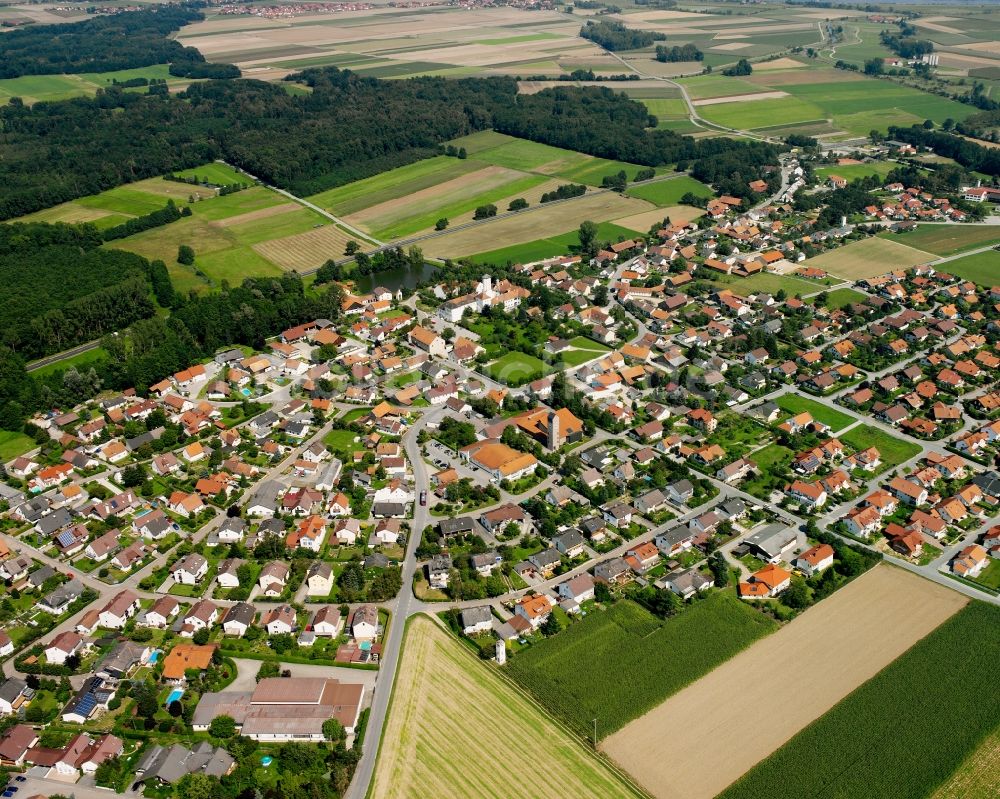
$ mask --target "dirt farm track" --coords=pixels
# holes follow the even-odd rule
[[[774,634],[757,643],[606,740],[601,748],[656,799],[710,799],[963,607],[968,601],[958,594],[900,569],[882,564],[812,608]]]

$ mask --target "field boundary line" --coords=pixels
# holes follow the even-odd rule
[[[623,770],[609,758],[596,749],[596,742],[592,745],[587,739],[571,729],[562,721],[553,715],[545,708],[527,691],[496,665],[492,665],[494,661],[484,661],[473,654],[469,649],[459,641],[461,651],[474,661],[485,666],[490,672],[495,674],[514,691],[573,740],[577,742],[587,755],[600,763],[610,771],[632,792],[643,799],[651,799],[649,794],[643,789]],[[430,619],[444,629],[448,635],[458,638],[458,634],[433,615]],[[430,615],[422,610],[421,615]]]

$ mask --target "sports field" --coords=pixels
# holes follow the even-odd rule
[[[975,602],[945,621],[942,606],[933,607],[941,624],[866,683],[797,735],[720,795],[720,799],[756,799],[764,793],[781,797],[827,796],[884,799],[928,796],[951,779],[957,768],[959,780],[970,756],[976,757],[987,738],[995,732],[1000,714],[1000,678],[994,656],[1000,649],[1000,607]],[[995,783],[989,789],[990,769],[995,776],[996,760],[993,764],[978,762],[970,775],[969,791],[950,794],[968,799],[977,795],[996,796]],[[842,668],[845,657],[857,650],[843,650],[830,656],[831,670]],[[883,606],[870,606],[869,616],[881,611]],[[799,693],[796,700],[809,698]],[[872,651],[882,648],[873,643]]]
[[[630,196],[649,201],[659,207],[666,207],[679,205],[682,197],[689,193],[701,198],[709,198],[713,196],[712,189],[695,179],[685,175],[677,177],[639,185],[629,188],[626,193]]]
[[[425,616],[415,616],[409,622],[370,794],[371,799],[404,799],[417,796],[433,796],[442,799],[466,799],[473,796],[488,799],[537,799],[541,797],[570,796],[585,799],[621,799],[638,796],[598,759],[544,715],[536,707]]]
[[[965,606],[967,600],[957,593],[897,568],[880,565],[806,611],[772,636],[768,636],[604,741],[601,748],[657,799],[711,799],[755,765]],[[771,787],[765,792],[783,797],[820,795],[814,790],[792,791],[790,781],[814,784],[815,771],[801,755],[780,771],[769,769],[770,783],[752,780],[753,791],[727,795],[760,797],[764,783]],[[833,738],[825,748],[811,752],[814,758],[820,753],[840,772],[852,773]],[[927,697],[913,691],[901,673],[897,691],[905,694],[909,708],[928,708]],[[851,735],[872,747],[896,736],[889,732],[872,737],[861,723],[851,729]],[[874,796],[864,791],[853,793],[829,793],[833,796]],[[992,700],[1000,703],[1000,690]]]
[[[544,376],[550,372],[551,368],[538,358],[522,352],[515,352],[507,353],[484,367],[484,372],[496,380],[511,386],[518,386]]]
[[[937,256],[890,240],[877,237],[871,237],[836,248],[806,261],[803,265],[822,269],[834,275],[853,280],[858,280],[883,274],[896,269],[903,269],[934,260]],[[954,271],[952,263],[948,268]]]
[[[537,643],[512,658],[508,667],[512,677],[535,697],[541,705],[582,735],[592,735],[593,719],[598,719],[598,738],[609,736],[694,681],[708,673],[759,638],[775,631],[777,623],[737,599],[734,592],[719,590],[665,622],[631,601],[623,600],[606,610],[595,611],[553,638]]]
[[[993,225],[965,224],[921,224],[915,230],[898,233],[880,233],[881,237],[940,256],[948,256],[979,247],[988,246],[1000,242],[1000,228]]]

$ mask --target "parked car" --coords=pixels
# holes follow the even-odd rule
[[[426,490],[421,491],[419,500],[421,506],[427,506],[427,494]]]

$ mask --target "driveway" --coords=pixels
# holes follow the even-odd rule
[[[378,671],[314,664],[294,664],[281,664],[282,669],[288,669],[293,677],[319,677],[334,678],[346,683],[363,684],[369,697],[378,676]],[[237,678],[225,690],[234,692],[253,691],[256,685],[256,676],[262,661],[250,659],[233,659],[237,666]]]

